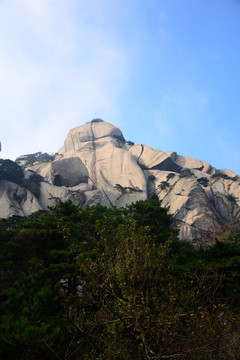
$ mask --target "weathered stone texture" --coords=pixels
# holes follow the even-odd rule
[[[55,204],[58,199],[65,201],[69,199],[82,206],[91,205],[99,203],[109,207],[121,207],[139,200],[145,200],[154,193],[158,194],[163,206],[168,207],[173,217],[173,222],[179,229],[181,238],[192,241],[199,239],[203,242],[221,231],[223,225],[235,219],[240,217],[240,179],[238,175],[229,170],[217,170],[209,164],[203,161],[179,155],[175,152],[164,152],[160,150],[155,150],[145,145],[131,145],[126,142],[120,129],[106,122],[96,120],[69,131],[63,146],[59,151],[54,161],[47,163],[36,163],[26,169],[40,174],[44,179],[40,187],[40,195],[38,199],[27,190],[17,185],[4,180],[0,180],[0,217],[7,217],[14,215],[27,215],[33,212]]]

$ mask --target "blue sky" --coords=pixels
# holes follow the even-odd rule
[[[240,174],[240,39],[240,0],[53,0],[0,0],[0,140],[2,144],[1,157],[14,159],[19,155],[40,151],[54,153],[61,147],[68,131],[96,117],[101,118],[121,128],[126,139],[166,151],[175,151],[183,155],[205,160],[220,169],[228,168]]]

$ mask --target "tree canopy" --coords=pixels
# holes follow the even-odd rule
[[[197,249],[177,238],[177,231],[171,227],[171,218],[156,196],[147,200],[138,202],[123,209],[111,209],[98,205],[82,209],[69,201],[64,203],[60,202],[45,212],[38,212],[26,218],[16,217],[0,221],[0,272],[1,276],[0,307],[0,359],[36,360],[40,359],[91,360],[113,359],[117,360],[198,359],[235,359],[240,357],[239,347],[240,283],[240,244],[235,239],[239,233],[234,231],[234,241],[220,241],[207,249]]]

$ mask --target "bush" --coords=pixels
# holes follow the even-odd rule
[[[163,190],[170,186],[170,184],[166,181],[161,181],[161,182],[158,186],[159,189]]]
[[[25,155],[17,158],[16,161],[17,164],[21,164],[21,162],[25,162],[24,163],[21,167],[25,168],[32,165],[36,162],[45,163],[53,161],[55,159],[55,155],[50,155],[47,153],[35,152],[37,153],[29,154]]]
[[[230,177],[224,173],[216,173],[212,175],[211,178],[214,179],[222,178],[223,179],[231,179],[231,177]]]
[[[207,187],[209,184],[209,179],[205,177],[202,177],[197,179],[198,183],[204,187]]]
[[[189,169],[187,168],[183,168],[180,173],[180,178],[186,177],[190,177],[194,176],[193,172]]]
[[[96,119],[91,120],[91,124],[92,123],[105,122],[103,120],[99,118],[94,118]]]
[[[10,160],[6,160],[0,159],[0,176],[4,179],[15,183],[21,185],[23,181],[24,176],[22,168],[15,162],[14,162]]]
[[[40,195],[40,184],[43,180],[43,177],[36,173],[33,173],[28,179],[24,179],[23,183],[23,187],[24,187],[32,192],[33,195],[38,198]]]
[[[11,360],[55,359],[78,360],[139,360],[176,359],[181,360],[240,359],[239,339],[240,291],[240,246],[219,242],[207,249],[197,249],[176,239],[176,232],[171,226],[171,217],[162,206],[157,196],[153,195],[150,199],[132,204],[123,209],[111,209],[98,205],[81,209],[70,202],[60,203],[43,213],[34,214],[27,218],[0,219],[0,269],[1,279],[0,302],[0,358]],[[239,241],[239,221],[231,225],[236,231],[233,236]]]
[[[142,192],[142,190],[137,187],[123,187],[122,185],[118,184],[117,184],[113,187],[117,190],[123,194],[127,194],[135,192]]]
[[[219,178],[223,179],[235,181],[239,181],[240,179],[240,177],[238,176],[231,177],[224,173],[218,172],[214,174],[210,177],[213,179],[221,179]]]
[[[167,176],[167,180],[169,180],[174,177],[175,177],[175,174],[173,173],[169,173]]]
[[[236,220],[230,224],[230,228],[228,232],[223,236],[221,240],[225,243],[235,244],[236,245],[240,245],[240,220]]]

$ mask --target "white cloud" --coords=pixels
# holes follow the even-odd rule
[[[116,42],[102,30],[92,24],[94,18],[98,16],[96,11],[102,4],[106,6],[108,1],[94,1],[86,3],[82,1],[68,0],[10,0],[0,2],[0,115],[1,140],[4,147],[1,156],[13,158],[21,154],[42,150],[52,152],[57,151],[62,144],[68,130],[97,116],[107,119],[114,115],[116,98],[125,86],[128,76],[129,61],[125,49]],[[91,17],[88,23],[88,11]]]

